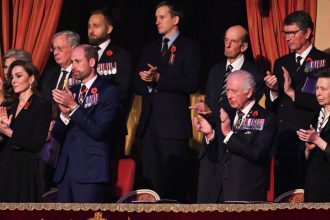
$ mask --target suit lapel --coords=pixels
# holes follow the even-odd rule
[[[169,63],[171,55],[171,49],[174,45],[176,48],[179,44],[180,46],[181,36],[180,34],[174,41],[169,48],[167,52],[163,58],[161,55],[161,50],[162,44],[162,40],[160,40],[160,44],[161,46],[159,48],[159,54],[161,58],[160,60],[159,69],[161,70],[169,67],[170,65]]]
[[[101,58],[100,58],[98,63],[112,62],[110,61],[112,61],[112,56],[109,56],[107,55],[107,51],[112,51],[112,53],[114,53],[112,44],[111,41],[103,52],[101,56]]]

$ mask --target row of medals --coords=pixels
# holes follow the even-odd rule
[[[116,62],[111,62],[107,63],[99,63],[97,67],[97,72],[101,75],[107,75],[116,74],[117,72],[117,66]]]

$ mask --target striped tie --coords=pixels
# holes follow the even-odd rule
[[[220,101],[225,97],[226,91],[226,86],[227,78],[229,74],[233,68],[233,66],[232,65],[228,65],[226,69],[226,71],[224,75],[223,86],[221,90],[220,96],[220,100],[218,101]]]

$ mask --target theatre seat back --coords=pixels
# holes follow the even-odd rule
[[[284,193],[277,197],[274,201],[274,202],[279,203],[303,203],[304,201],[304,190],[302,189],[296,189]]]
[[[126,203],[139,202],[144,203],[155,202],[160,200],[160,196],[154,191],[149,189],[141,189],[137,190],[130,192],[122,197],[116,202],[119,203]]]
[[[118,163],[117,180],[115,187],[115,193],[117,197],[118,198],[123,197],[121,196],[125,195],[133,190],[135,175],[136,164],[134,160],[130,158],[126,158],[124,159],[120,159]]]

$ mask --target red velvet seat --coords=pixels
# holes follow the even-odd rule
[[[136,165],[134,160],[129,158],[124,158],[126,159],[120,159],[118,163],[117,181],[115,187],[115,193],[118,198],[123,197],[121,196],[125,195],[133,190],[133,188],[135,177],[135,173]]]

